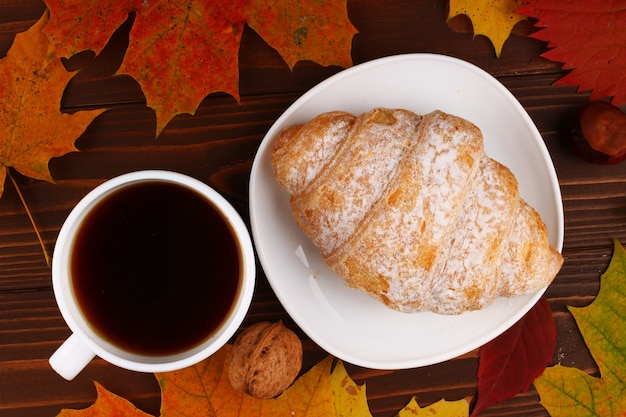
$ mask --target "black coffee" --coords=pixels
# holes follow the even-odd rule
[[[201,343],[217,329],[229,313],[239,290],[242,271],[242,257],[230,227],[212,204],[193,190],[165,181],[143,181],[125,187],[109,195],[85,218],[76,236],[71,263],[72,284],[79,304],[94,330],[111,343],[129,352],[151,356],[175,354]]]

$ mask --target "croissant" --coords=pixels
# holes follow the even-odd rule
[[[273,145],[271,163],[277,181],[289,194],[293,216],[297,224],[319,249],[328,266],[350,286],[373,295],[391,308],[405,312],[431,311],[443,314],[457,314],[486,307],[498,296],[512,297],[534,292],[548,285],[559,271],[563,261],[561,254],[549,245],[547,230],[538,213],[519,196],[517,180],[510,170],[485,154],[481,130],[467,120],[438,111],[421,116],[407,110],[377,108],[357,116],[345,112],[335,111],[322,114],[303,125],[289,126],[280,132]]]

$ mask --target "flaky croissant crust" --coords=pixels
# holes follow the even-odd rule
[[[358,116],[339,111],[321,114],[305,124],[287,127],[279,135],[274,144],[271,163],[277,180],[291,195],[292,213],[297,224],[319,249],[329,267],[346,281],[349,286],[372,294],[391,308],[406,312],[429,311],[445,314],[456,314],[485,307],[499,296],[511,297],[534,292],[548,285],[559,271],[564,258],[549,244],[547,230],[538,213],[519,196],[517,182],[510,170],[485,154],[480,130],[467,120],[438,111],[422,116],[400,109],[377,108]]]

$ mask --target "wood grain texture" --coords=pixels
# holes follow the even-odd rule
[[[198,178],[219,190],[248,221],[248,179],[255,152],[266,131],[285,109],[308,89],[341,69],[334,67],[324,68],[310,62],[301,62],[291,72],[277,53],[249,28],[245,30],[239,54],[241,103],[222,93],[211,94],[204,100],[195,115],[176,116],[158,139],[154,138],[155,118],[137,84],[129,77],[112,77],[121,62],[132,23],[131,16],[98,57],[85,52],[67,61],[68,68],[80,70],[68,86],[62,102],[64,112],[104,106],[111,109],[97,118],[76,143],[80,151],[50,161],[55,185],[15,176],[50,252],[65,217],[82,196],[106,179],[130,171],[153,168],[176,170]],[[540,57],[547,45],[527,37],[534,29],[529,21],[518,24],[497,60],[486,37],[473,37],[461,20],[446,24],[447,0],[349,0],[349,16],[359,32],[354,38],[352,56],[355,64],[394,54],[424,52],[452,55],[474,63],[497,77],[520,101],[539,128],[555,164],[563,197],[565,216],[564,267],[546,293],[552,307],[558,334],[554,362],[597,374],[597,370],[566,306],[585,306],[593,300],[599,288],[599,275],[607,268],[614,237],[626,242],[626,165],[597,166],[584,163],[571,153],[567,144],[571,114],[589,98],[572,87],[552,86],[563,74],[558,64]],[[152,375],[124,371],[96,358],[73,382],[64,381],[49,368],[47,358],[70,333],[58,312],[51,287],[50,274],[29,221],[13,187],[9,183],[0,201],[0,416],[55,416],[61,408],[83,408],[95,400],[94,379],[151,414],[158,415],[160,403],[158,386]],[[399,371],[380,371],[347,365],[348,372],[359,383],[366,382],[370,407],[375,417],[392,416],[414,396],[422,406],[443,398],[453,400],[476,395],[477,350],[438,365]],[[305,370],[328,355],[305,336],[284,311],[259,268],[256,294],[244,325],[263,320],[282,320],[303,338]],[[0,0],[0,58],[6,54],[16,33],[26,29],[38,19],[46,6],[39,0]],[[533,388],[527,392],[485,410],[480,416],[547,417]]]

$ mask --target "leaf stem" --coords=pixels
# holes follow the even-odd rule
[[[18,185],[8,169],[7,170],[7,175],[10,179],[23,205],[33,227],[41,247],[44,255],[47,266],[50,267],[51,265],[51,257],[45,246],[45,245],[37,227],[33,217],[29,209]]]

